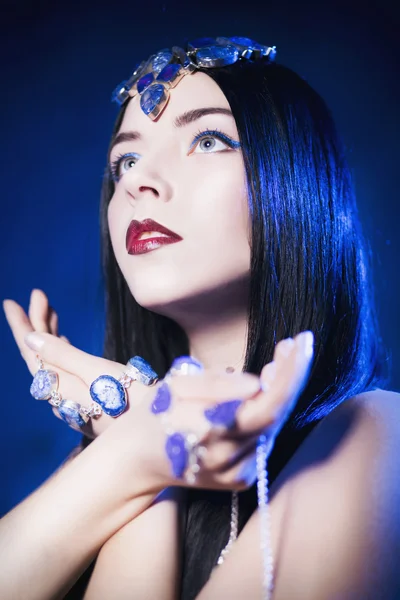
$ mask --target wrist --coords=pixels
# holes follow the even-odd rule
[[[134,497],[149,494],[154,497],[167,487],[173,483],[170,474],[169,464],[165,454],[165,433],[159,420],[154,417],[148,407],[148,403],[143,402],[138,406],[132,407],[130,411],[123,414],[100,436],[92,442],[91,446],[96,444],[98,448],[99,461],[104,461],[105,468],[113,472],[113,478],[117,481],[118,492],[127,502]]]

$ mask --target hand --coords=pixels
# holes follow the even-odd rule
[[[3,305],[6,317],[17,345],[30,372],[34,376],[38,369],[38,365],[36,357],[39,353],[45,364],[45,368],[56,371],[59,377],[59,389],[63,398],[75,401],[87,408],[91,403],[88,387],[93,380],[100,374],[105,373],[118,377],[122,374],[123,366],[116,363],[88,355],[76,349],[71,352],[72,347],[66,337],[58,335],[58,315],[49,305],[47,296],[40,290],[33,290],[31,294],[28,315],[19,304],[12,300],[6,300]],[[103,413],[99,419],[91,419],[81,432],[93,439],[113,422],[113,418]],[[26,335],[34,332],[39,334],[47,341],[45,350],[46,358],[39,348],[29,347],[25,341]],[[77,373],[76,362],[82,360],[85,366],[83,379]],[[135,382],[137,388],[146,388],[142,384]],[[55,362],[47,360],[48,353]],[[60,418],[56,410],[51,407],[55,415]],[[91,377],[94,372],[96,376]]]
[[[277,435],[284,424],[305,384],[313,353],[313,337],[311,332],[304,332],[293,339],[284,340],[276,346],[273,361],[264,367],[260,378],[247,373],[229,374],[208,370],[199,374],[173,376],[168,383],[172,398],[171,408],[167,413],[168,423],[174,427],[166,433],[194,433],[201,449],[200,470],[194,485],[201,488],[212,489],[242,490],[252,485],[256,478],[256,444],[261,433],[265,433],[270,441],[270,451]],[[140,448],[142,469],[154,482],[154,488],[161,489],[170,486],[188,486],[187,482],[173,473],[172,462],[166,455],[166,434],[162,424],[162,414],[152,415],[144,402],[131,416],[122,415],[118,420],[120,425],[111,431],[121,439],[128,436],[136,438],[136,449]],[[208,428],[204,411],[237,397],[243,400],[236,412],[234,427]],[[155,395],[152,388],[147,402],[152,405]],[[122,451],[124,458],[129,456],[129,450],[125,446]],[[157,391],[165,382],[157,383]],[[159,429],[154,425],[159,422]]]
[[[304,332],[292,340],[284,340],[277,344],[272,362],[265,366],[259,378],[249,373],[228,374],[209,369],[200,374],[174,377],[169,383],[173,398],[170,417],[177,432],[191,431],[196,434],[205,453],[202,459],[202,469],[198,476],[196,486],[215,489],[243,489],[252,484],[255,478],[255,452],[258,436],[266,429],[272,441],[285,422],[305,383],[312,355],[312,332]],[[17,304],[7,306],[7,317],[17,342],[32,374],[36,373],[35,354],[40,353],[46,367],[57,372],[60,377],[60,391],[64,397],[88,407],[91,402],[89,390],[92,381],[102,374],[108,374],[118,379],[124,369],[123,365],[84,353],[65,341],[46,331],[37,335],[39,344],[31,348],[31,353],[26,349],[23,339],[24,331],[33,331],[32,324]],[[136,435],[140,442],[142,468],[155,476],[154,483],[160,490],[171,485],[186,485],[183,481],[173,477],[170,464],[165,453],[165,433],[161,426],[160,419],[150,413],[149,406],[162,382],[150,388],[133,381],[128,391],[129,404],[134,410],[127,410],[117,420],[104,414],[97,420],[92,419],[90,433],[94,436],[109,427],[110,423],[117,422],[120,426],[111,428],[119,438],[128,442],[125,449],[129,458],[129,448],[134,446],[137,453],[138,443],[131,445],[132,436]],[[244,400],[236,414],[236,424],[234,428],[205,431],[204,411],[232,398]],[[44,330],[43,317],[40,326]]]
[[[3,305],[5,315],[20,352],[32,374],[33,374],[32,368],[36,366],[35,353],[28,348],[24,343],[24,336],[33,331],[48,333],[58,337],[58,316],[54,309],[49,305],[48,299],[45,293],[38,289],[34,289],[31,293],[28,314],[26,314],[23,308],[16,302],[12,300],[4,300]],[[64,341],[69,342],[65,336],[60,336]]]

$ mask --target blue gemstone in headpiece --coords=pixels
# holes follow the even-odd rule
[[[254,41],[249,38],[236,36],[234,36],[229,38],[231,41],[239,45],[248,47],[249,48],[254,49],[258,49],[260,50],[266,47]]]
[[[209,46],[199,49],[196,53],[196,59],[197,65],[205,67],[219,67],[229,65],[234,63],[238,60],[239,52],[237,48],[231,45],[221,46]]]
[[[141,77],[137,83],[137,89],[140,95],[149,85],[150,85],[154,82],[154,77],[153,73],[149,73]]]
[[[164,96],[165,90],[164,86],[161,84],[153,84],[145,90],[141,96],[140,103],[141,107],[143,111],[146,115],[150,114],[160,102]]]
[[[144,60],[146,61],[140,61],[142,62],[136,64],[135,68],[128,80],[124,82],[123,82],[128,91],[129,90],[133,87],[140,78],[143,73],[145,72],[149,62],[149,60]]]
[[[129,89],[127,86],[127,81],[123,81],[117,86],[113,92],[111,97],[111,101],[114,102],[119,103],[117,104],[122,105],[129,96]]]
[[[211,46],[215,44],[215,39],[213,38],[208,37],[204,37],[202,38],[198,38],[192,41],[188,42],[188,47],[193,49],[207,46]]]
[[[169,49],[166,49],[162,50],[157,53],[152,61],[152,69],[156,74],[160,73],[163,68],[169,63],[172,58],[172,53]]]
[[[166,81],[164,82],[169,82],[174,79],[174,78],[181,68],[181,65],[175,63],[171,63],[164,67],[157,77],[157,80]]]
[[[174,55],[177,57],[181,64],[185,69],[189,68],[191,64],[191,61],[189,57],[184,49],[178,46],[173,46],[172,50]]]

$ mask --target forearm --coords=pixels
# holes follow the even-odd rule
[[[179,596],[180,541],[183,524],[185,490],[181,488],[168,488],[143,512],[132,521],[126,524],[104,544],[99,553],[84,599],[89,600],[124,600],[131,598],[156,598],[160,600],[174,600]]]
[[[49,598],[62,597],[90,563],[104,543],[123,526],[133,519],[150,505],[155,496],[155,492],[148,492],[143,481],[138,481],[136,493],[131,484],[128,495],[125,489],[126,472],[119,467],[121,456],[116,444],[107,445],[106,433],[73,460],[0,521],[0,597],[4,600],[45,600]]]

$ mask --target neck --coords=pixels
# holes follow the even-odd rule
[[[176,321],[186,333],[189,341],[189,349],[190,355],[199,360],[206,369],[226,370],[239,372],[243,370],[246,353],[248,326],[248,305],[249,283],[248,274],[241,278],[221,286],[218,290],[205,291],[199,296],[182,299],[168,306],[168,310],[163,313]]]
[[[240,293],[237,288],[229,290],[225,288],[225,292],[234,292],[221,294],[219,298],[207,298],[203,295],[202,302],[187,303],[184,307],[180,306],[179,314],[175,314],[174,316],[186,333],[189,341],[190,355],[198,360],[207,368],[225,371],[230,368],[239,373],[243,369],[246,351],[248,326],[247,293],[246,285],[242,283]]]
[[[231,316],[231,318],[221,319],[204,324],[200,327],[196,327],[187,332],[190,345],[190,354],[201,362],[206,369],[210,368],[218,370],[234,370],[238,372],[242,370],[245,358],[247,337],[247,314]]]

